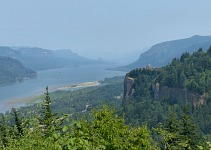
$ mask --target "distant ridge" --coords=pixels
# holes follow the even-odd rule
[[[42,70],[58,68],[71,67],[73,67],[85,65],[104,64],[105,62],[94,60],[89,59],[81,56],[76,53],[74,53],[70,50],[69,49],[59,50],[51,50],[35,47],[15,47],[13,48],[4,46],[0,46],[0,56],[5,56],[13,58],[18,60],[22,62],[25,67],[30,68],[36,70]]]
[[[9,83],[20,82],[22,81],[26,78],[33,78],[37,76],[37,73],[34,71],[30,69],[25,68],[21,62],[15,59],[9,57],[1,56],[0,57],[0,84],[5,84]]]
[[[153,67],[161,67],[166,65],[171,62],[174,57],[178,58],[180,57],[182,53],[187,52],[192,53],[200,48],[202,48],[206,50],[211,46],[211,36],[202,36],[196,35],[189,38],[176,40],[159,43],[153,46],[147,51],[141,54],[138,60],[128,65],[117,68],[115,69],[120,70],[125,70],[127,71],[137,68],[147,67],[145,66],[149,64]]]

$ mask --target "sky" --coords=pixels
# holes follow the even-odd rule
[[[160,42],[190,37],[194,35],[211,35],[211,0],[205,0],[201,1],[197,0],[178,0],[174,1],[164,0],[33,0],[0,0],[0,46],[23,46],[38,47],[55,50],[60,49],[71,49],[72,51],[89,58],[95,58],[114,59],[124,55],[127,55],[135,51],[144,49]]]

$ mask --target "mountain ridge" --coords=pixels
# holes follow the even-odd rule
[[[25,66],[34,70],[42,70],[59,68],[68,67],[72,67],[79,66],[83,65],[104,64],[105,62],[89,59],[81,56],[76,53],[75,53],[68,49],[58,50],[51,50],[35,47],[15,47],[13,48],[5,46],[0,46],[0,56],[5,56],[13,58],[18,60],[22,62],[24,66]]]
[[[149,64],[150,64],[154,67],[161,67],[166,65],[171,62],[174,57],[179,58],[182,53],[187,52],[192,53],[198,49],[200,48],[207,49],[211,46],[211,36],[202,36],[196,35],[189,38],[174,40],[162,42],[154,45],[147,51],[141,54],[140,55],[139,59],[132,63],[128,65],[117,68],[117,70],[126,70],[128,71],[137,68],[142,68]]]

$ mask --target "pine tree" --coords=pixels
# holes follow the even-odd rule
[[[199,144],[200,140],[201,139],[196,126],[191,115],[190,114],[188,106],[184,106],[183,111],[182,117],[181,120],[181,127],[180,131],[181,139],[183,147],[187,150],[192,149],[197,149],[197,145]]]
[[[211,45],[207,51],[207,52],[211,57]]]
[[[180,129],[180,120],[179,122],[178,118],[175,113],[171,110],[169,116],[168,120],[167,121],[166,125],[164,129],[169,133],[172,135],[171,140],[170,138],[167,142],[171,150],[172,149],[177,149],[179,147],[180,137],[179,131]]]
[[[41,115],[41,118],[39,118],[41,127],[43,129],[44,133],[45,136],[49,136],[50,135],[50,131],[53,123],[53,117],[56,115],[52,114],[52,113],[50,105],[51,105],[51,101],[48,90],[48,87],[46,87],[46,93],[43,94],[45,94],[45,98],[43,102],[42,107],[43,111]]]
[[[6,147],[8,143],[7,134],[6,124],[5,117],[2,113],[1,115],[0,126],[0,132],[1,140],[3,147]]]
[[[17,129],[16,136],[19,137],[23,135],[22,118],[21,120],[20,115],[18,112],[15,108],[12,108],[11,113],[13,115],[14,119],[14,127]]]
[[[41,118],[39,118],[41,127],[43,129],[44,133],[44,135],[48,137],[49,135],[50,137],[53,132],[54,131],[62,130],[60,129],[62,128],[61,125],[63,124],[63,120],[64,120],[66,116],[59,117],[55,116],[58,114],[53,113],[51,109],[51,101],[50,96],[48,91],[48,87],[46,87],[46,93],[43,94],[45,94],[45,98],[43,102],[42,107],[43,111],[41,115]]]
[[[173,111],[171,107],[171,109],[169,115],[169,116],[165,125],[164,126],[160,123],[158,126],[158,128],[154,129],[158,134],[160,138],[159,140],[161,145],[162,149],[169,150],[177,150],[181,148],[180,143],[180,121],[177,116]]]

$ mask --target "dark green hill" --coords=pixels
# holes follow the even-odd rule
[[[174,58],[172,62],[168,65],[164,67],[160,68],[149,68],[151,67],[137,69],[133,70],[127,74],[125,78],[124,89],[124,98],[123,102],[124,112],[128,118],[128,122],[133,122],[134,124],[146,122],[152,127],[159,122],[165,122],[166,114],[168,114],[171,109],[175,112],[180,116],[181,111],[181,107],[188,105],[191,112],[197,124],[200,128],[203,133],[207,134],[211,134],[211,109],[210,111],[211,103],[211,47],[205,52],[200,49],[192,54],[186,53],[182,54],[181,59]]]
[[[169,41],[157,44],[153,46],[147,51],[141,54],[138,60],[131,64],[118,68],[120,70],[131,70],[137,68],[144,67],[149,64],[154,67],[161,67],[166,65],[171,62],[172,59],[176,57],[177,58],[179,58],[180,57],[182,53],[189,52],[187,53],[192,53],[196,50],[201,47],[204,49],[208,49],[211,44],[211,36],[200,36],[196,35],[189,38],[177,40]]]
[[[10,83],[23,81],[24,78],[33,78],[37,76],[36,72],[30,69],[25,68],[21,62],[12,58],[8,57],[6,57],[0,56],[0,84]]]

